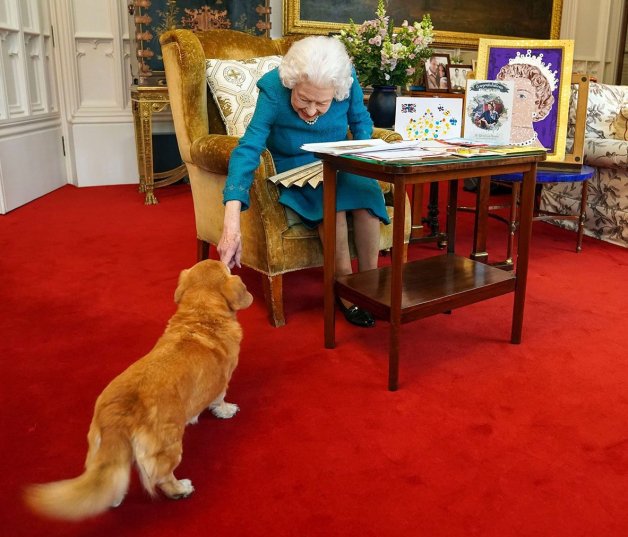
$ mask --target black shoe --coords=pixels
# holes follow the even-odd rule
[[[348,322],[357,326],[364,327],[374,327],[375,321],[371,313],[366,310],[362,309],[355,305],[353,305],[347,308],[338,297],[336,301],[340,310]]]

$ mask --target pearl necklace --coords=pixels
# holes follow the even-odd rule
[[[517,146],[527,146],[531,145],[536,142],[538,138],[538,135],[535,131],[534,134],[531,138],[522,142],[513,143],[510,145]]]
[[[303,120],[306,124],[310,125],[310,126],[315,124],[320,116],[317,115],[314,119],[310,120]]]

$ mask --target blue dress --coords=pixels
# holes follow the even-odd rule
[[[311,126],[301,119],[291,106],[291,91],[282,85],[277,68],[264,75],[257,84],[260,91],[255,111],[245,133],[231,155],[226,183],[223,193],[223,201],[238,200],[242,202],[242,210],[246,210],[250,203],[249,192],[253,179],[253,173],[258,166],[261,152],[266,148],[271,152],[278,173],[312,162],[316,159],[312,153],[301,150],[300,146],[306,143],[338,141],[347,139],[347,130],[350,129],[354,139],[369,139],[372,133],[373,124],[363,102],[363,94],[354,74],[349,97],[342,101],[333,100],[328,111],[319,117],[316,123]],[[385,223],[389,223],[382,192],[377,181],[341,171],[337,178],[337,211],[348,211],[365,208]],[[307,227],[315,227],[322,222],[323,187],[312,188],[309,184],[302,187],[287,188],[280,186],[280,202],[297,213]]]

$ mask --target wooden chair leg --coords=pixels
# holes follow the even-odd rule
[[[268,309],[270,323],[274,327],[280,327],[285,325],[285,318],[283,304],[282,281],[282,275],[269,276],[264,274],[262,276],[263,289],[265,301]]]
[[[210,244],[207,242],[197,238],[197,261],[202,261],[209,258]]]
[[[582,248],[582,244],[584,228],[584,223],[586,215],[586,206],[588,194],[588,180],[584,180],[582,184],[582,188],[580,210],[577,229],[577,240],[576,253],[580,252]]]

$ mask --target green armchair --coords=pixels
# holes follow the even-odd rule
[[[193,196],[199,260],[209,257],[210,244],[216,246],[222,234],[224,211],[222,196],[231,152],[238,143],[238,138],[227,135],[221,116],[208,90],[205,75],[206,58],[241,59],[284,54],[296,38],[268,39],[230,30],[212,30],[196,33],[179,29],[166,32],[160,37],[170,103],[180,153],[187,168]],[[250,193],[250,208],[241,214],[241,229],[243,245],[242,264],[262,273],[264,295],[272,326],[285,325],[282,291],[282,275],[287,272],[323,265],[322,247],[317,231],[308,229],[302,224],[289,224],[284,208],[278,201],[279,193],[277,187],[266,178],[276,173],[272,157],[268,151],[263,151]],[[392,242],[392,226],[382,226],[380,250],[390,249]],[[401,139],[395,132],[376,129],[374,135],[389,140]],[[406,249],[410,233],[410,205],[406,198]],[[387,206],[392,204],[392,196],[385,191]],[[392,221],[393,209],[389,206],[388,210]]]

